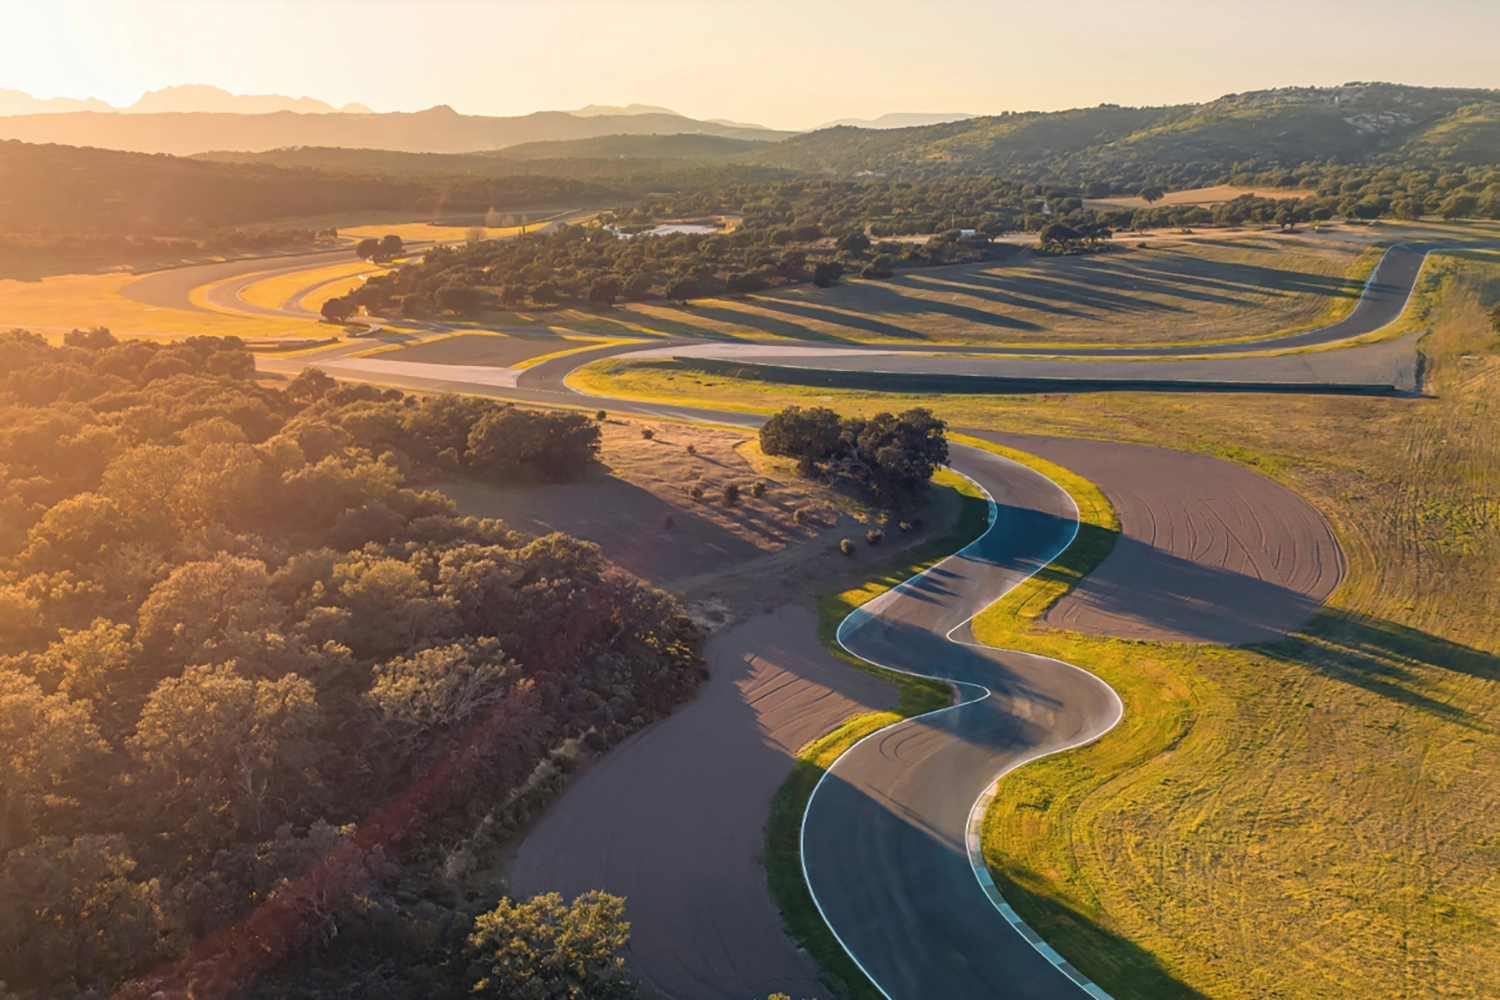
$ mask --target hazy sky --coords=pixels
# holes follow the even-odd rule
[[[42,96],[95,96],[125,106],[150,89],[181,83],[212,83],[238,93],[309,95],[336,105],[355,100],[378,110],[419,110],[443,102],[464,113],[510,115],[589,104],[657,103],[689,115],[803,129],[838,117],[872,117],[891,111],[1043,110],[1108,102],[1135,105],[1207,100],[1225,93],[1283,85],[1382,80],[1428,85],[1500,87],[1500,0],[1239,0],[1035,0],[1029,2],[950,0],[789,0],[422,0],[0,0],[5,36],[0,85]]]

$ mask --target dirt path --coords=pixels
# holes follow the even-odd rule
[[[1121,535],[1109,557],[1046,615],[1045,623],[1088,633],[1149,640],[1244,644],[1274,640],[1305,623],[1341,580],[1346,562],[1326,522],[1307,502],[1285,488],[1240,465],[1207,456],[1138,445],[969,430],[973,435],[1042,456],[1096,483],[1113,504],[1121,521]]]
[[[598,887],[625,896],[634,934],[629,962],[647,997],[675,1000],[743,1000],[779,991],[798,997],[827,996],[817,965],[785,935],[761,865],[762,835],[772,795],[790,771],[797,750],[853,714],[895,705],[893,688],[832,658],[817,641],[815,616],[803,608],[788,606],[717,633],[707,648],[712,677],[697,700],[667,721],[642,732],[610,753],[576,783],[524,840],[511,870],[512,891],[522,895],[554,890],[570,895]]]

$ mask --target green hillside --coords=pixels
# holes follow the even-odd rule
[[[835,128],[795,137],[743,156],[749,162],[848,176],[866,172],[926,176],[942,172],[997,173],[1027,179],[1073,184],[1095,181],[1127,185],[1149,180],[1173,186],[1210,182],[1243,169],[1289,168],[1309,162],[1360,164],[1412,154],[1471,164],[1494,163],[1500,142],[1496,91],[1413,87],[1373,83],[1330,88],[1289,88],[1226,96],[1203,105],[1138,109],[1110,106],[1045,113],[1010,114],[933,126],[883,131]]]
[[[1471,164],[1500,164],[1500,101],[1487,101],[1466,106],[1412,137],[1403,147],[1402,153],[1410,159]]]

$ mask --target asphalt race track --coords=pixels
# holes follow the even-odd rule
[[[1272,641],[1303,625],[1340,582],[1345,568],[1344,558],[1325,520],[1301,497],[1241,465],[1208,456],[1133,444],[965,429],[967,434],[1043,457],[1090,480],[1106,494],[1120,521],[1120,535],[1108,558],[1046,614],[1044,624],[1082,632],[1151,641],[1244,644]]]
[[[324,267],[353,257],[349,247],[341,247],[337,249],[253,257],[219,263],[194,265],[151,272],[124,285],[119,292],[125,297],[154,307],[207,311],[190,301],[190,294],[195,288],[241,276],[247,279],[240,286],[271,276]],[[305,318],[304,313],[264,309],[236,301],[231,308],[263,315]]]
[[[1103,996],[1007,911],[977,857],[977,806],[1011,767],[1098,738],[1119,720],[1120,701],[1105,683],[1076,667],[1047,658],[975,645],[966,622],[1061,552],[1076,531],[1076,512],[1065,492],[1042,475],[988,452],[955,445],[952,464],[993,497],[994,522],[982,539],[857,612],[839,630],[849,651],[884,666],[950,679],[961,693],[960,705],[885,729],[857,745],[834,765],[808,804],[803,833],[804,869],[817,903],[844,946],[891,1000],[922,998]],[[1305,502],[1247,469],[1203,456],[1155,448],[980,432],[998,441],[1049,458],[1095,481],[1120,512],[1122,533],[1116,549],[1086,581],[1049,613],[1048,622],[1083,631],[1140,638],[1227,643],[1264,641],[1302,624],[1339,582],[1345,563],[1325,523]],[[612,412],[756,427],[764,418],[757,415],[580,395],[565,386],[566,375],[585,362],[642,351],[642,344],[609,346],[548,361],[525,370],[401,360],[399,351],[374,359],[347,358],[368,346],[348,344],[294,359],[259,359],[263,369],[292,373],[311,363],[334,375],[421,389],[457,391],[546,405],[603,406]],[[1390,250],[1351,317],[1334,327],[1278,340],[1276,346],[1309,346],[1376,331],[1398,316],[1421,266],[1416,250]],[[601,856],[587,835],[568,827],[570,848],[594,858],[596,882],[619,877],[658,887],[672,884],[672,866],[648,871],[639,864],[645,853],[616,842]],[[743,958],[719,938],[735,922],[703,918],[678,926],[690,941],[674,947],[754,963],[758,946],[745,939]],[[697,888],[681,884],[679,904],[657,892],[653,912],[706,905]],[[662,987],[677,973],[642,954],[633,960],[646,981]],[[1073,365],[1084,368],[1141,352],[1101,350],[1075,354]],[[875,356],[866,348],[822,352],[821,364]],[[665,353],[706,342],[671,338],[644,346]],[[1193,356],[1246,350],[1242,342],[1217,352],[1194,347]],[[1225,357],[1222,364],[1246,365],[1267,359]],[[745,834],[709,826],[703,836]],[[1354,349],[1325,355],[1348,360]]]
[[[875,664],[955,681],[962,699],[958,706],[889,727],[856,745],[831,767],[809,802],[803,829],[804,870],[816,903],[845,947],[891,1000],[1086,996],[1070,968],[1056,965],[1014,928],[984,890],[976,846],[970,849],[972,806],[1005,772],[1030,760],[1097,739],[1119,720],[1122,707],[1112,688],[1083,670],[1050,658],[980,646],[968,635],[968,620],[1033,574],[1064,549],[1077,531],[1076,510],[1067,494],[1049,478],[991,453],[955,445],[952,466],[984,488],[994,501],[994,521],[989,531],[965,549],[853,613],[839,628],[839,641],[851,652]]]

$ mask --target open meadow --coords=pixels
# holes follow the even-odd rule
[[[244,315],[200,308],[155,305],[126,297],[121,291],[142,277],[126,273],[56,275],[28,281],[9,279],[0,280],[0,328],[27,328],[42,333],[103,326],[121,335],[146,336],[175,336],[206,335],[257,338],[289,335],[306,336],[319,332],[314,319]]]
[[[1500,347],[1484,313],[1500,294],[1500,257],[1475,252],[1446,258],[1427,296],[1431,332],[1423,341],[1428,394],[1418,399],[1369,399],[1298,396],[1137,394],[914,398],[738,383],[724,379],[668,384],[633,371],[616,380],[590,372],[589,384],[648,390],[653,398],[770,410],[790,402],[831,404],[844,413],[927,405],[956,426],[1151,443],[1230,458],[1292,488],[1330,521],[1348,562],[1344,581],[1324,608],[1286,640],[1247,647],[1132,642],[1035,627],[1035,593],[1021,592],[975,622],[980,638],[1054,655],[1093,670],[1117,688],[1127,704],[1124,724],[1091,748],[1031,765],[1003,781],[985,826],[985,854],[1009,899],[1047,940],[1117,997],[1282,997],[1482,995],[1500,990],[1492,957],[1500,943],[1500,911],[1490,890],[1498,848],[1482,817],[1496,805],[1490,775],[1500,764],[1500,644],[1493,629],[1500,605],[1491,585],[1500,569],[1500,440],[1495,429]]]
[[[1376,255],[1364,256],[1358,246],[1300,235],[1265,235],[1185,242],[1155,241],[1107,253],[1058,258],[1028,256],[1005,262],[900,271],[889,280],[848,282],[828,289],[802,286],[745,297],[695,300],[689,310],[649,303],[629,305],[623,311],[643,325],[673,333],[749,334],[819,340],[906,341],[1023,345],[1220,341],[1306,327],[1343,315],[1356,299]]]

